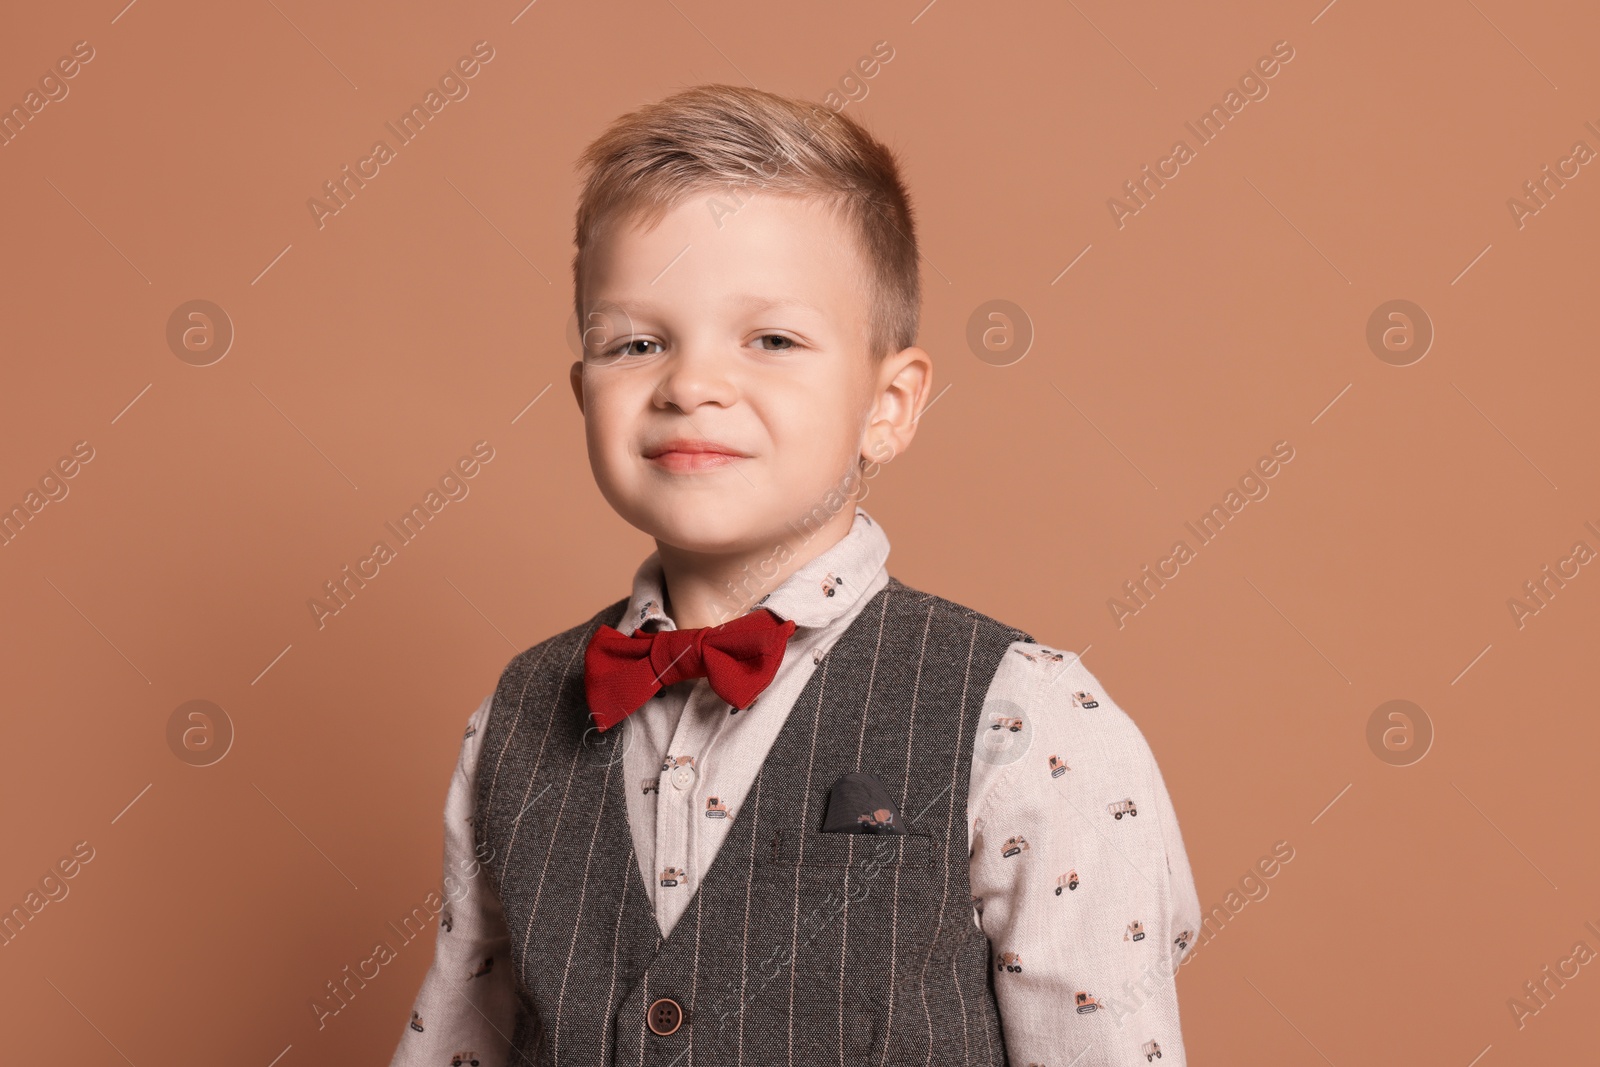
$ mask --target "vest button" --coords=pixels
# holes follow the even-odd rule
[[[686,1013],[679,1003],[670,998],[661,998],[652,1003],[647,1010],[647,1023],[650,1030],[658,1036],[667,1036],[676,1032],[685,1021]]]

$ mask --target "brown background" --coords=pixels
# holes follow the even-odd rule
[[[943,392],[909,453],[874,480],[866,505],[894,539],[890,573],[1076,650],[1143,729],[1161,762],[1208,909],[1282,839],[1296,856],[1180,973],[1184,1031],[1193,1062],[1531,1064],[1592,1055],[1600,979],[1591,963],[1519,1030],[1506,1002],[1600,924],[1595,707],[1600,568],[1590,564],[1519,630],[1506,602],[1600,523],[1592,307],[1600,179],[1591,163],[1519,230],[1505,202],[1600,123],[1594,15],[1551,3],[1137,5],[1094,0],[1065,5],[632,3],[330,5],[284,0],[230,7],[115,1],[9,13],[0,40],[0,102],[13,103],[81,39],[97,54],[0,156],[6,255],[0,502],[9,507],[81,439],[96,455],[0,555],[6,724],[0,902],[9,909],[79,840],[96,855],[0,955],[5,1062],[301,1065],[387,1062],[433,948],[419,938],[319,1032],[309,1002],[439,884],[441,806],[464,722],[511,656],[620,596],[650,541],[611,514],[592,483],[566,378],[573,157],[613,116],[690,83],[743,82],[820,102],[881,39],[895,52],[847,109],[901,152],[920,214],[926,296],[922,334]],[[458,100],[320,230],[305,204],[480,39],[496,52]],[[496,450],[471,487],[321,630],[306,605],[481,438]],[[1106,604],[1280,439],[1296,452],[1255,502],[1122,629]],[[1296,57],[1121,230],[1105,204],[1282,39]],[[1373,309],[1396,297],[1421,304],[1438,333],[1425,358],[1405,368],[1379,361],[1364,339]],[[223,307],[238,333],[225,359],[196,368],[167,348],[167,318],[197,297]],[[222,762],[194,768],[167,747],[167,720],[193,698],[220,704],[238,732]],[[1368,718],[1391,698],[1419,704],[1437,735],[1420,763],[1388,766],[1367,745]],[[1019,304],[1036,334],[1024,359],[998,368],[968,350],[968,318],[992,298]]]

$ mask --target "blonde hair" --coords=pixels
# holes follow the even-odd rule
[[[630,219],[652,228],[668,211],[696,193],[722,191],[732,196],[740,188],[820,200],[856,234],[872,287],[868,343],[874,361],[916,343],[920,310],[920,278],[913,212],[895,154],[850,117],[807,102],[757,89],[723,84],[693,86],[619,117],[583,152],[577,163],[584,176],[575,220],[574,307],[583,322],[582,289],[586,252],[609,224]]]

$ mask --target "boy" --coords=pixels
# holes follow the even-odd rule
[[[616,512],[656,540],[627,597],[514,658],[469,722],[446,808],[446,896],[435,956],[392,1064],[986,1064],[1184,1064],[1173,976],[1199,925],[1199,907],[1173,807],[1145,739],[1074,655],[887,575],[888,536],[851,498],[863,478],[908,447],[931,386],[931,357],[915,345],[920,293],[913,219],[894,155],[849,118],[755,89],[696,86],[618,119],[586,152],[573,275],[585,355],[570,371],[598,487]]]

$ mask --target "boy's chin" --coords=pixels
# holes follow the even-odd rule
[[[719,506],[701,498],[677,508],[663,501],[654,501],[641,507],[633,524],[659,542],[685,552],[720,554],[745,551],[764,545],[772,545],[784,540],[782,520],[764,522],[761,516],[751,514],[748,509],[731,502],[726,506]]]

